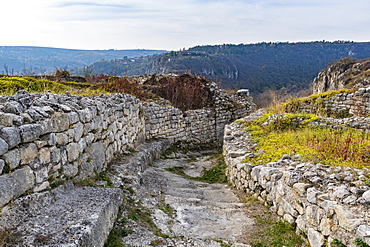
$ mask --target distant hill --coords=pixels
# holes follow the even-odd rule
[[[185,50],[144,57],[136,59],[117,59],[109,61],[100,61],[89,66],[89,70],[96,74],[127,75],[131,76],[136,75],[170,73],[180,74],[186,72],[203,75],[210,79],[221,83],[222,88],[249,88],[254,95],[269,89],[276,89],[287,88],[289,92],[293,92],[308,88],[318,73],[330,63],[345,57],[356,58],[360,59],[370,57],[370,42],[365,43],[347,42],[342,41],[332,42],[318,41],[316,42],[288,43],[267,43],[231,45],[233,44],[198,46]]]
[[[55,68],[61,68],[71,70],[72,72],[79,68],[89,65],[95,62],[123,58],[129,58],[152,55],[155,54],[162,54],[167,51],[159,50],[84,50],[66,49],[42,47],[20,46],[0,46],[0,73],[5,74],[24,75],[45,74],[49,74],[55,70]]]

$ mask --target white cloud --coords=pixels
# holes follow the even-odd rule
[[[3,35],[0,45],[31,45],[93,49],[107,49],[114,48],[118,49],[139,48],[177,49],[202,44],[231,43],[245,43],[265,41],[288,41],[331,40],[340,39],[366,41],[370,39],[370,33],[366,32],[370,22],[370,2],[363,0],[350,1],[346,0],[273,0],[186,0],[179,2],[167,0],[81,0],[77,1],[67,0],[15,0],[3,3],[1,7],[2,13],[0,20],[3,25],[2,31],[8,35]]]

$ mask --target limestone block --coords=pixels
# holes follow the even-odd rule
[[[335,201],[326,200],[324,201],[318,205],[325,210],[327,216],[330,217],[335,213],[334,209],[337,204],[337,202]]]
[[[364,192],[362,196],[366,201],[370,201],[370,190],[369,190],[365,192]]]
[[[57,132],[61,132],[65,131],[69,129],[70,121],[69,123],[69,118],[68,114],[59,112],[56,112],[56,113],[52,115],[52,126],[54,127],[54,131]]]
[[[66,164],[68,162],[68,158],[67,151],[66,149],[60,149],[60,152],[62,165]]]
[[[321,220],[318,230],[319,229],[321,233],[325,236],[329,236],[331,232],[331,225],[333,224],[329,218],[325,217]]]
[[[290,224],[293,225],[295,224],[295,218],[293,217],[289,214],[284,214],[283,219]]]
[[[304,196],[308,187],[310,187],[310,184],[300,183],[295,183],[293,186],[294,191],[298,193],[300,196]]]
[[[56,140],[56,144],[59,145],[64,146],[62,145],[67,145],[69,143],[69,139],[68,135],[67,135],[64,133],[57,133],[55,134]]]
[[[357,237],[364,241],[368,244],[370,244],[370,226],[366,225],[361,225],[357,228],[356,233],[356,237]]]
[[[38,192],[48,189],[50,185],[48,181],[44,181],[42,184],[35,186],[36,187],[32,190],[35,192]]]
[[[39,151],[39,159],[41,164],[47,164],[51,162],[51,156],[50,149],[48,148],[41,148]]]
[[[3,158],[6,164],[12,169],[14,169],[18,167],[20,163],[20,160],[21,158],[19,149],[15,149],[10,151],[8,151],[5,155],[4,153]]]
[[[20,150],[21,160],[21,164],[28,164],[35,160],[35,159],[38,155],[38,151],[37,147],[34,143],[30,143],[29,145],[21,149]]]
[[[86,109],[80,110],[78,110],[78,114],[81,122],[84,123],[90,122],[92,118],[92,114],[90,110],[87,107]]]
[[[92,163],[84,161],[84,162],[81,163],[80,172],[80,173],[77,178],[78,179],[85,179],[91,177],[95,175],[94,169],[94,165]]]
[[[80,120],[79,117],[78,113],[74,112],[69,112],[68,115],[70,124],[74,124],[78,122]]]
[[[84,127],[82,123],[80,122],[78,122],[75,127],[74,130],[74,142],[79,142],[79,141],[81,138],[84,132]]]
[[[7,126],[5,127],[13,126],[13,116],[17,116],[16,115],[7,113],[0,112],[0,125]]]
[[[0,160],[0,174],[1,174],[3,169],[5,165],[5,161],[1,159]]]
[[[4,139],[7,143],[10,149],[11,148],[12,148],[19,144],[21,142],[20,131],[17,127],[5,127],[0,130],[0,138]]]
[[[105,155],[104,144],[101,142],[94,142],[96,143],[92,143],[91,146],[86,148],[86,152],[91,159],[92,159],[92,163],[94,164],[95,169],[99,172],[103,170],[105,163]]]
[[[67,145],[66,148],[67,153],[68,157],[68,161],[71,162],[77,159],[79,155],[79,145],[76,143],[71,143]]]
[[[58,148],[54,146],[49,149],[50,153],[50,162],[55,163],[59,163],[61,159],[61,156],[60,149],[58,149]]]
[[[297,229],[301,231],[302,232],[306,232],[308,229],[308,224],[306,220],[305,219],[304,215],[299,215],[296,220]]]
[[[76,176],[78,173],[78,163],[76,162],[71,162],[73,163],[68,163],[63,166],[63,170],[64,170],[63,174],[67,177],[71,178]]]
[[[15,101],[9,101],[4,104],[3,111],[4,112],[8,113],[17,114],[23,113],[25,109],[24,108],[19,102]]]
[[[2,155],[8,151],[8,147],[9,147],[6,141],[1,138],[0,139],[0,155]]]
[[[86,142],[84,138],[81,138],[78,142],[78,146],[80,154],[81,152],[82,154],[87,146]]]
[[[33,141],[39,138],[39,137],[42,133],[43,128],[42,127],[40,124],[27,124],[19,127],[20,131],[20,134],[22,142],[24,142],[24,143]]]
[[[60,104],[59,107],[62,111],[67,112],[71,112],[72,111],[71,107],[68,106],[63,104]]]
[[[293,205],[290,204],[285,198],[281,198],[280,203],[280,205],[284,213],[287,213],[295,217],[299,216],[298,215],[298,212],[294,209]]]
[[[314,188],[308,188],[307,191],[307,201],[312,203],[316,204],[317,200],[316,201],[316,196],[320,194],[321,192]]]
[[[55,112],[53,108],[49,106],[43,106],[41,109],[45,112],[49,114],[51,114]]]
[[[256,166],[252,169],[251,173],[251,177],[254,181],[258,181],[259,175],[260,169],[261,171],[262,166]]]
[[[356,229],[360,224],[364,222],[364,219],[354,214],[350,211],[339,205],[335,205],[334,208],[339,224],[339,226],[343,227],[344,229],[348,231],[352,231]]]
[[[92,144],[95,138],[95,135],[92,133],[88,133],[90,134],[86,135],[85,140],[87,145],[91,144],[91,142]]]
[[[39,170],[34,171],[35,175],[35,180],[37,184],[41,183],[47,180],[48,178],[48,168],[46,167],[44,167]]]
[[[325,239],[323,235],[314,229],[313,228],[309,228],[308,231],[308,239],[311,247],[322,247],[324,245]]]
[[[35,145],[36,143],[37,148],[39,148],[39,149],[48,145],[49,144],[45,141],[34,141]]]
[[[52,146],[56,145],[57,141],[56,135],[55,133],[51,133],[47,135],[46,136],[44,140],[48,143],[48,145]]]
[[[347,189],[347,187],[340,187],[336,188],[333,194],[336,198],[341,199],[342,199],[347,196],[351,194]]]
[[[325,211],[319,207],[315,205],[310,205],[306,207],[306,218],[309,223],[315,226],[319,226],[321,220],[325,215]]]
[[[17,170],[16,170],[10,175],[7,174],[0,176],[0,208],[14,198],[18,197],[33,187],[35,178],[33,173],[30,167],[26,166],[22,168]]]

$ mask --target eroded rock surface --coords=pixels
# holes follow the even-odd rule
[[[145,170],[136,181],[132,182],[135,192],[133,196],[136,204],[150,211],[154,222],[162,234],[155,234],[131,219],[124,227],[130,229],[131,233],[123,239],[124,244],[131,246],[149,246],[155,242],[158,246],[212,246],[219,247],[223,243],[232,246],[246,246],[244,237],[247,229],[255,223],[246,215],[245,206],[228,186],[223,184],[209,184],[192,180],[162,169],[174,167],[181,170],[187,175],[200,176],[204,166],[208,168],[212,166],[209,158],[202,156],[190,162],[188,157],[178,157],[174,159],[164,159],[156,161],[153,165]],[[127,217],[129,213],[123,212],[122,218]],[[171,208],[170,212],[163,207]]]
[[[2,209],[1,226],[5,227],[1,230],[2,234],[9,234],[7,241],[6,246],[95,246],[103,246],[106,239],[115,221],[119,207],[122,203],[123,195],[121,190],[117,189],[89,187],[76,187],[71,184],[60,187],[52,191],[37,193],[20,198]]]

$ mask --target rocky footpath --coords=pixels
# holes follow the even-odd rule
[[[244,124],[238,121],[226,126],[224,140],[224,152],[228,168],[230,182],[239,190],[245,191],[272,205],[271,210],[275,212],[288,222],[296,226],[297,230],[307,235],[311,247],[320,247],[326,243],[331,244],[335,239],[348,246],[355,246],[353,241],[357,238],[370,245],[370,217],[369,213],[370,197],[370,186],[362,181],[370,175],[370,170],[365,168],[361,170],[347,167],[334,167],[300,161],[300,155],[283,155],[279,161],[256,166],[241,162],[248,155],[253,155],[256,149],[256,145],[248,132],[243,130]],[[262,113],[257,112],[241,120],[246,121],[259,118]]]
[[[224,246],[246,246],[244,237],[247,229],[251,227],[254,221],[247,216],[244,203],[240,203],[238,198],[228,186],[223,184],[209,184],[192,180],[165,170],[165,168],[174,168],[179,169],[189,176],[197,177],[201,175],[203,168],[210,168],[213,164],[207,155],[196,152],[185,154],[178,153],[170,158],[157,160],[143,172],[132,176],[128,180],[126,174],[130,173],[130,167],[129,163],[118,161],[111,167],[115,171],[119,171],[118,176],[126,181],[125,188],[132,192],[128,197],[126,206],[122,206],[122,212],[117,221],[116,227],[120,232],[124,231],[128,234],[121,239],[126,246],[181,246],[185,247],[192,246],[217,247]],[[189,163],[189,157],[194,159]]]

